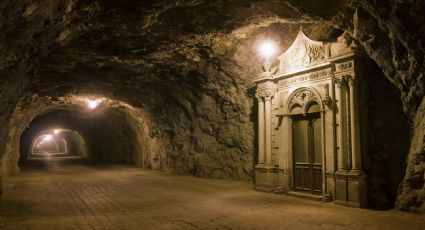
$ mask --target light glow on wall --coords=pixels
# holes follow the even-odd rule
[[[45,135],[43,139],[44,141],[48,141],[52,140],[52,135]]]
[[[269,58],[274,55],[277,51],[277,48],[274,42],[270,40],[264,40],[259,47],[259,52],[261,56],[265,58]]]
[[[87,100],[86,103],[88,108],[92,110],[96,109],[99,105],[101,102],[102,101],[98,99],[96,100]]]

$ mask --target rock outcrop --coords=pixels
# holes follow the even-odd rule
[[[12,136],[17,137],[22,130],[11,130],[9,122],[18,119],[12,112],[21,110],[18,101],[32,100],[33,95],[56,102],[70,95],[99,95],[142,111],[148,121],[140,137],[146,141],[159,140],[160,149],[152,150],[145,167],[217,178],[250,179],[255,149],[254,135],[256,115],[251,81],[261,68],[261,61],[255,52],[259,41],[265,37],[275,39],[281,52],[291,44],[300,26],[312,39],[333,40],[344,31],[357,41],[378,65],[386,77],[379,80],[390,81],[400,92],[403,108],[413,126],[413,136],[406,176],[399,192],[398,207],[410,210],[423,210],[424,195],[423,148],[424,117],[420,106],[424,99],[425,88],[424,71],[425,44],[424,3],[420,0],[402,1],[332,0],[310,1],[221,1],[183,0],[175,1],[95,0],[87,1],[69,0],[28,2],[7,0],[0,3],[0,154],[0,166],[7,174],[13,167],[7,161],[17,162],[18,150],[6,151]],[[41,115],[42,108],[29,107],[26,113],[33,117]],[[129,117],[115,114],[117,118]]]

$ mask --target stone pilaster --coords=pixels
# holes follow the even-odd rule
[[[263,99],[260,94],[259,96],[258,93],[256,96],[258,100],[258,163],[262,164],[265,163],[265,130],[264,107],[264,103]]]
[[[352,166],[351,170],[353,171],[357,171],[361,169],[361,165],[360,164],[361,160],[360,149],[360,141],[359,126],[358,115],[356,115],[355,111],[359,111],[357,109],[357,96],[356,91],[357,93],[356,81],[353,77],[349,77],[351,78],[348,78],[350,97],[350,115],[351,123],[350,121],[351,127],[351,147],[352,159],[351,166]]]
[[[272,152],[271,154],[272,146],[272,132],[271,127],[272,129],[271,112],[271,101],[272,97],[270,96],[266,96],[265,99],[265,148],[266,146],[265,152],[265,156],[266,164],[271,164],[271,160]]]

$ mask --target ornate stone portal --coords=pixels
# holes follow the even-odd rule
[[[258,162],[255,167],[255,190],[279,192],[325,200],[332,200],[336,203],[360,207],[365,207],[367,203],[367,198],[365,181],[366,177],[362,170],[362,159],[366,152],[364,136],[361,131],[366,124],[367,112],[362,105],[366,98],[363,94],[366,81],[361,80],[365,73],[358,64],[365,58],[353,43],[348,43],[342,36],[334,43],[325,43],[311,40],[301,30],[294,42],[288,50],[278,57],[280,66],[274,68],[269,65],[254,81],[257,85],[256,96],[258,100]]]

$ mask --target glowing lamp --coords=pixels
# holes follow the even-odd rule
[[[261,56],[265,58],[269,58],[275,54],[277,50],[276,46],[274,42],[270,40],[265,40],[259,47],[259,52]]]
[[[45,141],[49,141],[52,140],[52,136],[50,135],[45,135],[43,140]]]
[[[61,131],[59,129],[55,129],[54,132],[54,134],[57,134]]]
[[[88,108],[94,110],[92,109],[96,109],[100,103],[100,101],[98,100],[88,100],[87,103]]]

